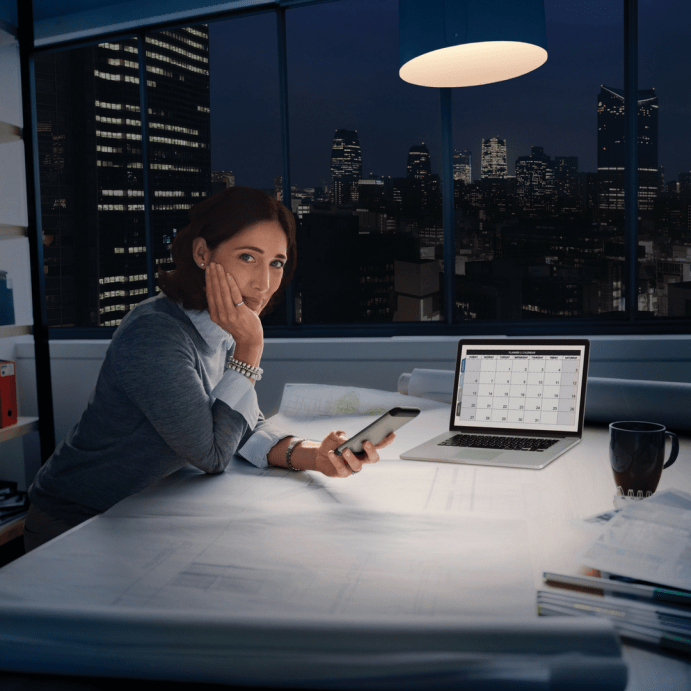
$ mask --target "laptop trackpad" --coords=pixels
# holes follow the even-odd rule
[[[462,459],[477,460],[485,460],[489,461],[494,459],[503,453],[503,451],[476,449],[467,448],[458,452],[457,457]]]

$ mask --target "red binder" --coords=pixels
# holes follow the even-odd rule
[[[15,371],[15,362],[0,360],[0,428],[8,427],[17,423],[17,401]]]

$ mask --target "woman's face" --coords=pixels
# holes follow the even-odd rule
[[[281,225],[276,221],[263,221],[247,228],[221,244],[207,256],[207,260],[221,264],[227,273],[231,274],[238,285],[244,301],[258,316],[280,286],[287,257],[287,238]]]

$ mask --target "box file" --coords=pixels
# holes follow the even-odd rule
[[[17,423],[17,401],[15,371],[15,362],[0,360],[0,428],[8,427]]]

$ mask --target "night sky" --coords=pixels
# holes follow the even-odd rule
[[[404,176],[408,147],[424,142],[431,152],[433,173],[441,171],[439,90],[406,84],[398,76],[398,0],[344,0],[287,11],[289,113],[292,184],[305,187],[329,181],[331,143],[335,128],[357,129],[363,155],[363,174]],[[454,147],[473,151],[473,179],[479,177],[481,139],[496,136],[507,139],[509,174],[513,174],[516,156],[528,155],[532,145],[544,146],[545,154],[578,156],[580,171],[596,171],[597,99],[601,84],[623,89],[623,0],[545,0],[549,60],[538,70],[518,78],[490,85],[453,90]],[[210,24],[212,169],[234,171],[237,184],[272,188],[274,176],[282,174],[275,15],[269,12],[259,16]],[[687,136],[691,115],[690,58],[686,43],[691,36],[691,4],[686,0],[639,0],[639,89],[655,88],[659,99],[659,160],[668,181],[691,169],[691,137]]]

